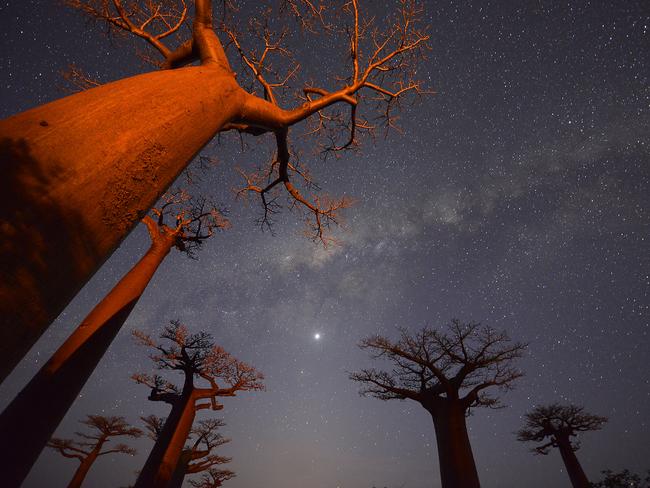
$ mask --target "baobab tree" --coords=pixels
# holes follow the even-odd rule
[[[284,16],[272,12],[273,21],[252,30],[259,38],[259,48],[247,48],[258,40],[254,35],[242,36],[237,26],[242,14],[231,9],[235,1],[216,2],[224,9],[214,24],[212,0],[65,0],[67,4],[117,32],[137,38],[159,57],[162,69],[91,88],[0,121],[0,160],[3,164],[0,182],[0,336],[0,374],[4,377],[192,159],[220,131],[234,130],[255,136],[270,135],[277,152],[259,176],[246,174],[246,191],[260,195],[268,212],[278,201],[274,194],[284,188],[292,201],[311,219],[313,236],[318,239],[327,225],[349,201],[309,195],[309,175],[289,147],[289,128],[307,119],[315,120],[314,137],[329,127],[347,130],[346,138],[328,145],[330,152],[354,148],[362,134],[383,123],[369,123],[379,115],[385,126],[393,126],[392,112],[402,98],[422,91],[415,72],[430,37],[420,29],[421,8],[417,0],[397,0],[393,15],[386,14],[385,25],[375,25],[375,15],[363,13],[357,0],[326,1],[294,0],[277,1],[287,13],[295,15],[304,30],[276,27]],[[288,54],[286,37],[305,36],[313,32],[332,36],[334,45],[341,46],[349,61],[340,63],[330,87],[303,82],[298,101],[286,89],[298,79],[298,66],[281,60],[274,66],[289,65],[286,72],[275,73],[271,61]],[[219,36],[233,48],[230,56],[239,61],[244,70],[234,73]],[[242,88],[247,77],[255,82],[261,94]],[[340,106],[349,108],[349,116],[342,120]]]
[[[591,488],[650,488],[650,469],[646,472],[643,478],[640,475],[630,472],[627,468],[619,472],[614,472],[608,469],[601,472],[604,477],[602,480],[591,484]]]
[[[607,421],[607,417],[597,416],[584,412],[584,407],[573,405],[563,405],[555,404],[538,406],[525,415],[525,427],[517,432],[517,440],[524,442],[544,443],[531,449],[535,454],[547,455],[551,447],[558,448],[572,484],[573,488],[589,488],[591,485],[575,454],[580,445],[574,438],[581,432],[600,430]]]
[[[408,399],[420,403],[432,416],[437,443],[442,488],[478,488],[480,484],[466,426],[466,417],[472,408],[479,407],[495,408],[501,405],[499,399],[487,390],[507,390],[522,373],[514,367],[514,361],[521,356],[526,346],[522,343],[512,342],[505,332],[498,333],[490,327],[475,323],[464,324],[454,319],[445,330],[427,326],[415,333],[400,328],[400,338],[396,342],[382,336],[367,337],[358,345],[369,352],[374,359],[384,359],[393,366],[390,370],[365,369],[350,375],[351,379],[362,384],[361,394],[372,396],[381,400]]]
[[[147,432],[147,436],[155,442],[159,437],[165,422],[166,418],[153,415],[149,415],[145,417],[140,417],[144,424]]]
[[[220,470],[213,466],[230,463],[232,459],[214,454],[213,450],[231,441],[224,437],[217,431],[226,424],[220,419],[206,419],[198,422],[198,426],[192,428],[189,438],[191,445],[184,448],[170,483],[170,487],[180,488],[186,475],[213,471],[228,474],[233,478],[236,474],[229,470]],[[155,441],[159,439],[166,418],[150,415],[141,418],[145,424],[149,437]]]
[[[132,377],[139,383],[149,386],[151,390],[148,400],[168,403],[172,407],[154,446],[135,484],[135,488],[166,488],[170,486],[175,472],[179,465],[185,443],[190,435],[197,411],[205,409],[220,410],[224,407],[217,401],[217,397],[234,397],[238,391],[263,390],[263,375],[250,366],[236,359],[219,346],[215,346],[210,335],[203,332],[192,334],[179,321],[171,321],[160,336],[165,342],[157,343],[147,334],[137,331],[133,333],[139,343],[152,348],[154,352],[151,356],[158,369],[182,372],[184,381],[181,389],[159,375],[136,374]],[[195,384],[195,378],[199,378],[207,384],[202,387]]]
[[[123,417],[108,417],[96,415],[88,415],[87,419],[80,422],[93,429],[91,434],[78,432],[75,434],[83,440],[53,438],[48,442],[48,446],[58,451],[62,456],[79,460],[80,464],[67,488],[77,488],[81,486],[91,467],[98,457],[110,454],[118,453],[136,455],[136,450],[123,443],[105,447],[105,445],[111,438],[125,436],[135,438],[141,437],[142,433],[140,429],[130,426]]]
[[[226,424],[220,419],[206,419],[198,422],[198,425],[192,428],[189,438],[191,444],[183,450],[178,467],[174,475],[171,485],[172,488],[180,488],[186,475],[208,472],[212,470],[231,473],[234,477],[234,472],[227,470],[221,470],[215,467],[220,465],[229,463],[232,459],[227,457],[221,456],[214,453],[215,449],[231,441],[224,437],[217,431]]]
[[[0,452],[7,453],[2,457],[8,463],[3,475],[8,482],[20,485],[69,409],[72,405],[148,285],[156,271],[173,247],[193,258],[204,241],[211,237],[217,229],[226,227],[228,223],[214,205],[204,198],[194,198],[181,189],[164,196],[159,206],[143,219],[149,233],[151,245],[146,253],[117,284],[96,306],[0,415],[0,431],[6,434],[0,438]],[[22,450],[12,449],[13,441],[21,435],[29,439]],[[48,398],[48,408],[42,409],[42,398]]]
[[[230,480],[236,476],[234,472],[228,470],[224,470],[213,468],[211,468],[198,479],[189,481],[190,485],[195,488],[218,488],[222,486],[224,481]]]

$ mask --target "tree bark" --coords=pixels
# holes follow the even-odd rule
[[[190,433],[196,412],[194,390],[192,386],[186,386],[178,400],[174,404],[162,430],[133,488],[171,488],[175,471],[178,467],[182,452],[186,441]]]
[[[0,415],[0,462],[2,466],[3,486],[12,487],[20,485],[35,462],[117,334],[161,263],[170,251],[173,241],[170,236],[162,235],[155,238],[152,234],[153,243],[148,251],[91,312],[27,385]],[[16,439],[30,439],[19,449],[15,448]]]
[[[579,462],[571,445],[569,438],[558,437],[557,442],[560,453],[572,484],[573,488],[588,488],[591,486],[589,481]]]
[[[0,338],[0,380],[4,379],[37,339],[204,145],[227,123],[238,118],[247,95],[237,84],[231,72],[217,63],[201,66],[149,73],[106,84],[38,107],[0,121]]]
[[[97,458],[99,453],[94,452],[89,454],[86,458],[82,460],[80,465],[76,471],[73,477],[69,483],[67,488],[80,488],[84,480],[87,475],[90,468]]]
[[[180,457],[169,484],[169,488],[182,488],[183,482],[185,477],[187,473],[188,466],[191,460],[191,451],[185,451],[185,450],[181,452]]]
[[[456,403],[450,402],[439,406],[431,412],[435,429],[440,469],[442,488],[480,488],[480,484],[466,426],[465,409]]]

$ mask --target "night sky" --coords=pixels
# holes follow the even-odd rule
[[[56,434],[69,437],[87,414],[121,415],[142,428],[139,415],[167,415],[167,405],[147,401],[148,389],[130,380],[132,372],[152,372],[147,350],[134,344],[130,331],[137,328],[155,334],[171,319],[179,319],[195,331],[208,330],[222,347],[266,373],[267,392],[244,393],[223,402],[224,434],[234,439],[219,452],[234,459],[229,467],[238,473],[225,487],[346,488],[441,486],[431,416],[416,403],[362,398],[347,373],[372,364],[356,344],[371,333],[394,336],[396,327],[442,326],[452,318],[485,323],[531,345],[519,365],[527,375],[502,397],[507,409],[477,409],[467,422],[483,487],[570,487],[558,451],[535,457],[512,434],[522,426],[522,415],[537,404],[572,401],[610,419],[602,431],[584,434],[578,456],[592,481],[605,469],[642,471],[650,467],[650,337],[648,333],[650,161],[650,4],[646,1],[427,2],[424,23],[429,26],[431,50],[417,74],[435,94],[405,105],[399,121],[403,131],[364,140],[359,150],[325,162],[313,155],[308,139],[295,139],[321,187],[331,194],[352,196],[357,204],[344,212],[345,226],[334,233],[342,245],[327,250],[303,237],[299,215],[287,211],[279,217],[272,236],[255,225],[261,209],[255,198],[243,205],[231,191],[242,184],[233,167],[262,164],[272,149],[272,136],[245,140],[249,146],[242,154],[238,136],[226,135],[205,149],[221,163],[204,176],[201,187],[226,207],[233,227],[209,240],[196,261],[172,250]],[[0,2],[0,114],[1,118],[63,96],[60,71],[73,62],[104,83],[146,70],[134,53],[139,40],[107,40],[101,27],[50,0],[7,0]],[[86,314],[149,247],[145,226],[139,225],[51,327],[0,389],[0,407],[4,407]],[[147,438],[132,442],[140,454],[100,458],[86,482],[94,488],[124,486],[133,481],[152,444]],[[305,65],[301,80],[339,73],[343,57],[335,42],[319,39],[291,45]],[[77,463],[46,451],[30,474],[25,487],[66,486]],[[259,13],[258,2],[242,0],[244,16]],[[394,4],[373,1],[374,14]]]

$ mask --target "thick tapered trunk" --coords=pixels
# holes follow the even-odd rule
[[[557,441],[558,447],[573,487],[574,488],[589,488],[591,485],[577,458],[568,438],[558,438]]]
[[[240,89],[231,73],[214,64],[145,74],[117,81],[58,100],[0,121],[0,380],[5,377],[55,318],[195,155],[224,125],[239,116],[247,94]]]
[[[135,484],[135,488],[170,488],[183,451],[184,446],[190,433],[195,416],[195,403],[194,388],[185,386],[182,394],[175,403],[155,444]]]
[[[75,400],[147,286],[156,270],[170,250],[172,243],[171,239],[161,236],[152,245],[150,249],[91,312],[27,385],[0,415],[0,463],[2,467],[3,486],[12,487],[20,485],[61,421]],[[16,439],[27,439],[19,450],[15,448]]]
[[[183,482],[185,477],[187,473],[188,467],[191,460],[191,451],[183,450],[181,453],[180,457],[169,484],[168,487],[171,488],[182,488]]]
[[[459,405],[451,402],[447,405],[442,405],[432,413],[436,436],[440,469],[442,488],[479,488],[480,484],[468,435],[466,424],[465,409]]]
[[[67,488],[79,488],[82,484],[88,473],[92,465],[95,461],[98,456],[98,453],[93,452],[84,459],[79,466],[70,482],[69,483]]]

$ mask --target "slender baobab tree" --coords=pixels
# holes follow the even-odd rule
[[[500,403],[498,398],[488,395],[487,389],[507,390],[522,373],[513,366],[514,361],[521,356],[526,346],[521,343],[513,343],[506,333],[495,332],[492,328],[475,323],[463,324],[454,319],[445,331],[426,327],[417,332],[401,329],[400,339],[396,341],[380,336],[366,338],[360,344],[360,348],[369,350],[373,358],[387,360],[393,367],[389,370],[366,369],[351,374],[351,379],[363,384],[361,394],[373,396],[382,400],[407,399],[419,402],[432,416],[437,442],[442,488],[478,488],[480,484],[466,426],[466,417],[472,407],[498,407]]]
[[[607,417],[597,416],[584,412],[584,407],[573,405],[561,405],[556,403],[549,405],[537,407],[525,415],[525,427],[517,432],[518,440],[524,442],[546,442],[532,449],[535,454],[547,455],[551,447],[558,448],[572,484],[573,488],[589,488],[591,485],[574,452],[579,449],[580,444],[572,439],[582,432],[600,430],[607,421]]]
[[[166,488],[170,486],[175,472],[181,461],[184,446],[191,432],[196,413],[204,409],[221,410],[224,406],[217,402],[217,397],[233,397],[239,391],[260,390],[264,388],[262,382],[264,376],[252,367],[236,359],[220,347],[213,344],[211,336],[205,332],[190,334],[185,326],[174,320],[164,330],[160,337],[166,342],[158,344],[148,335],[138,331],[133,333],[140,344],[153,348],[155,352],[151,356],[158,369],[182,372],[184,379],[183,387],[179,388],[159,375],[136,374],[133,378],[138,382],[152,388],[148,400],[165,402],[172,406],[171,411],[141,472],[135,485],[136,488]],[[206,384],[203,388],[195,384],[195,378],[201,378]]]
[[[151,245],[148,251],[97,305],[10,404],[0,416],[0,451],[7,466],[3,471],[5,482],[20,485],[50,438],[84,386],[146,288],[158,268],[173,247],[193,257],[206,239],[212,236],[217,229],[227,226],[227,222],[213,204],[202,198],[193,198],[184,191],[179,190],[165,196],[159,207],[152,210],[153,218],[147,215],[143,220],[149,232]],[[30,439],[20,450],[12,449],[12,443],[20,436]],[[42,409],[42,398],[48,398],[47,409]]]
[[[300,180],[309,176],[290,149],[289,128],[308,119],[315,121],[314,136],[331,126],[348,129],[344,140],[329,145],[330,151],[354,148],[361,134],[372,130],[379,114],[386,126],[392,126],[391,112],[405,96],[422,92],[415,74],[430,37],[420,29],[421,5],[415,0],[394,0],[397,8],[364,13],[358,0],[285,0],[276,2],[285,12],[271,12],[272,21],[252,28],[249,36],[240,35],[243,12],[231,9],[236,1],[213,2],[223,8],[215,18],[224,19],[214,25],[212,0],[65,0],[67,4],[115,31],[139,38],[159,58],[162,69],[102,85],[32,109],[0,121],[0,277],[0,379],[5,377],[41,334],[193,158],[219,131],[234,130],[255,136],[270,135],[278,150],[263,172],[265,180],[247,174],[246,190],[260,195],[268,212],[278,200],[274,193],[284,188],[293,202],[311,219],[314,237],[321,238],[323,228],[349,201],[311,196]],[[298,64],[277,59],[289,54],[284,38],[296,36],[293,45],[305,45],[303,37],[314,32],[332,36],[332,43],[349,57],[324,85],[302,84],[299,101],[291,97],[296,91],[286,90],[298,77]],[[230,56],[243,66],[236,75],[219,37],[233,48]],[[304,29],[275,27],[294,14]],[[252,79],[261,94],[243,88]],[[345,121],[341,120],[341,106],[350,109]]]
[[[87,419],[80,422],[90,427],[94,430],[91,434],[78,432],[75,434],[83,440],[53,438],[48,442],[48,446],[58,451],[62,456],[79,460],[80,464],[67,488],[77,488],[81,486],[91,467],[98,457],[109,454],[120,453],[132,455],[136,454],[136,450],[123,443],[104,447],[111,437],[125,436],[137,438],[143,434],[140,429],[132,427],[125,421],[124,417],[108,417],[96,415],[89,415]]]

